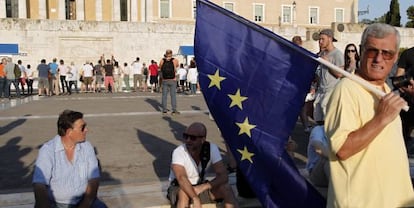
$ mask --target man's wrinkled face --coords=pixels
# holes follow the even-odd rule
[[[398,51],[396,48],[397,43],[397,39],[395,35],[389,35],[383,38],[377,38],[369,36],[365,45],[363,46],[361,54],[362,58],[360,70],[362,77],[372,83],[378,85],[382,85],[385,81],[392,68],[398,57]]]

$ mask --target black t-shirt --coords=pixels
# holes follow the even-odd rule
[[[410,71],[414,70],[414,47],[411,48],[406,50],[401,54],[401,55],[398,62],[398,66],[399,68],[403,68],[405,69],[405,73],[409,73]],[[410,73],[413,75],[413,72]]]
[[[114,68],[113,65],[109,64],[105,64],[107,65],[104,65],[105,72],[105,76],[113,76],[113,72]]]

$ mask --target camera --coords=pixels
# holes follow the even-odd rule
[[[391,81],[394,88],[397,89],[403,87],[408,87],[410,84],[410,80],[414,79],[413,78],[413,72],[414,70],[409,70],[408,73],[405,74],[400,76],[391,77]]]

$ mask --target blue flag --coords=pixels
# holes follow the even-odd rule
[[[208,1],[200,0],[197,3],[197,12],[195,38],[195,53],[200,83],[205,100],[226,142],[229,146],[247,180],[264,207],[325,207],[326,203],[324,198],[301,176],[294,163],[285,150],[285,146],[289,136],[294,127],[315,73],[318,62],[314,60],[316,55],[267,30]]]

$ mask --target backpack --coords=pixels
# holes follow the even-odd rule
[[[16,79],[20,78],[21,76],[21,72],[20,68],[16,63],[14,66],[14,74]]]
[[[148,68],[146,67],[145,68],[144,66],[143,73],[146,77],[148,74]]]
[[[175,74],[175,69],[173,61],[174,58],[172,58],[169,60],[168,60],[164,58],[164,62],[161,68],[162,76],[163,79],[174,79],[176,75]]]

